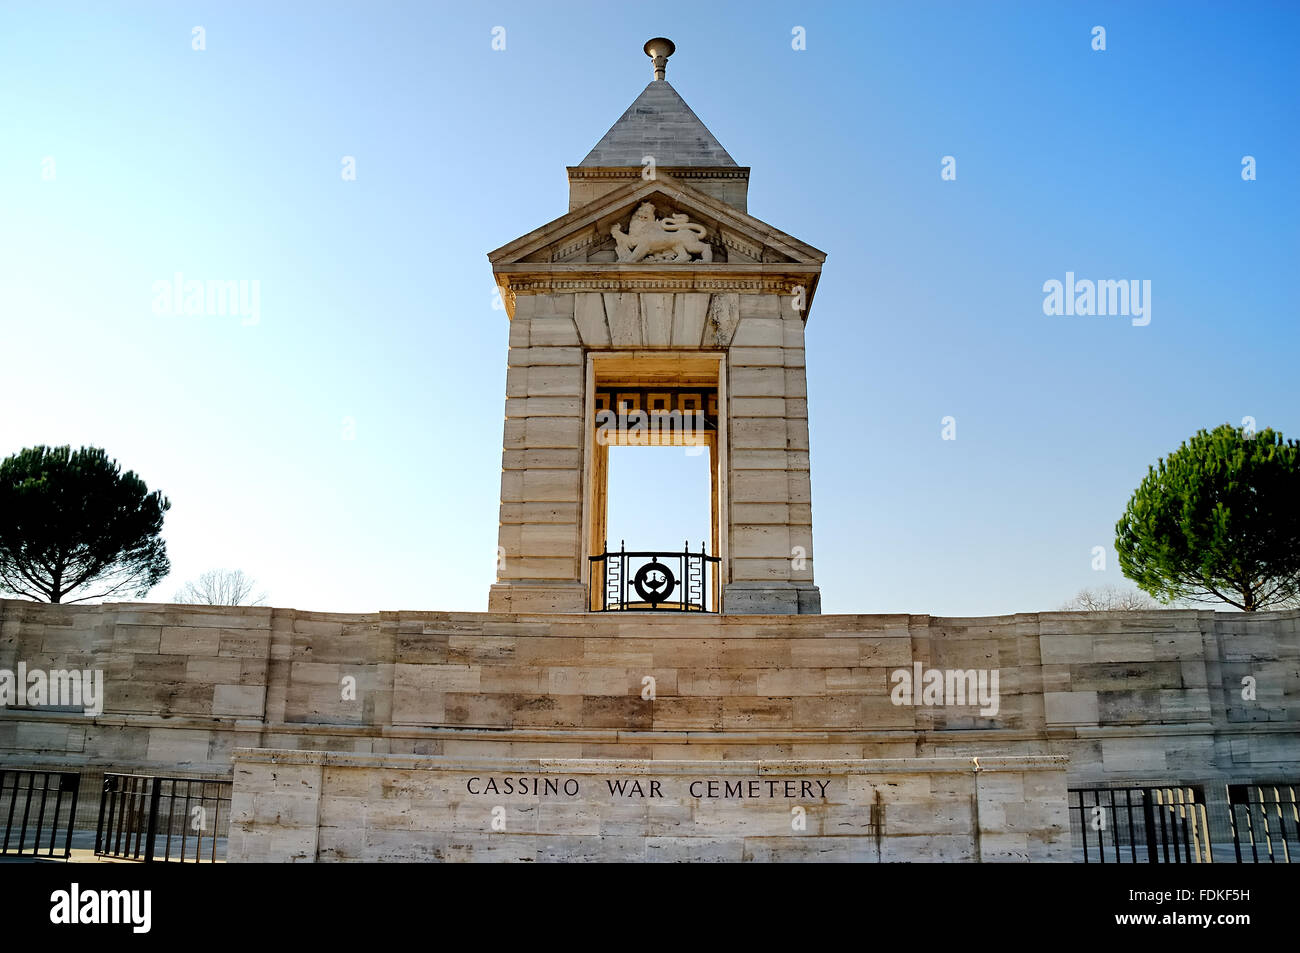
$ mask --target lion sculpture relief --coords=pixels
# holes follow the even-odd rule
[[[626,234],[620,225],[614,225],[609,232],[616,242],[618,261],[623,263],[654,262],[690,262],[692,254],[698,254],[703,262],[712,262],[712,247],[703,239],[707,232],[703,225],[689,222],[686,213],[671,215],[663,219],[656,219],[654,205],[648,201],[640,205],[632,217]]]

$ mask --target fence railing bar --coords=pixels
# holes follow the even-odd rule
[[[1297,806],[1296,799],[1296,784],[1288,784],[1284,790],[1291,795],[1291,827],[1295,828],[1296,836],[1296,846],[1300,849],[1300,806]]]
[[[63,780],[70,783],[72,789],[68,819],[65,835],[64,852],[65,858],[71,856],[71,841],[77,821],[77,810],[79,801],[80,781],[80,775],[65,775]],[[58,798],[56,804],[56,828],[57,826],[57,805],[61,804],[63,795],[63,785],[61,784]]]
[[[181,861],[184,862],[186,855],[186,843],[189,827],[189,817],[191,816],[190,805],[191,792],[188,783],[185,792],[185,799],[183,811],[184,819],[181,834]]]
[[[1087,821],[1085,800],[1083,791],[1071,790],[1067,792],[1067,796],[1073,796],[1077,794],[1079,803],[1078,805],[1080,820],[1080,826],[1083,848],[1083,858],[1086,865],[1089,861],[1087,830],[1088,825]]]
[[[213,860],[215,860],[216,844],[216,833],[220,818],[220,798],[214,798],[213,829],[213,835],[211,841],[211,849]]]
[[[13,790],[10,801],[10,807],[6,823],[5,836],[3,846],[0,851],[6,853],[8,852],[12,827],[13,816],[17,801],[18,796],[17,792],[20,778],[20,772],[15,771],[13,774]],[[0,786],[0,794],[3,794],[3,788]]]
[[[1121,826],[1119,822],[1116,793],[1113,789],[1110,793],[1110,798],[1112,838],[1115,851],[1115,860],[1116,864],[1122,863],[1122,853],[1119,840],[1119,834]]]
[[[1128,823],[1129,841],[1131,863],[1137,864],[1137,840],[1133,823],[1133,802],[1131,789],[1125,789],[1126,813]]]
[[[38,812],[35,835],[32,851],[33,855],[39,854],[40,850],[40,837],[44,824],[49,784],[49,773],[42,775],[41,796]]]

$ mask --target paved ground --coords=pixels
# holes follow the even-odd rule
[[[0,856],[0,863],[134,863],[134,861],[127,861],[114,858],[96,857],[92,849],[73,848],[70,856],[66,861],[60,857],[51,858],[46,856],[34,857],[30,855],[14,856]]]
[[[95,830],[78,830],[73,833],[71,845],[71,855],[66,862],[61,856],[52,858],[45,856],[33,857],[30,853],[21,855],[0,855],[0,863],[30,863],[34,862],[55,863],[138,863],[142,861],[126,860],[117,858],[97,857],[94,852]],[[225,863],[226,837],[217,839],[216,863]],[[193,838],[188,838],[186,846],[186,862],[194,862],[195,843]],[[212,850],[212,840],[206,837],[203,842],[203,860],[208,863]],[[166,848],[166,839],[160,836],[156,842],[156,854],[161,861]],[[173,863],[180,848],[180,840],[178,836],[172,840]],[[43,847],[48,848],[47,840],[43,838]]]

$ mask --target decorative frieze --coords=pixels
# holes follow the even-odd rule
[[[593,271],[587,273],[498,275],[498,281],[502,283],[507,308],[513,312],[516,295],[588,292],[733,292],[743,294],[766,294],[791,295],[807,279],[801,275],[778,275],[713,274],[705,275],[652,273],[641,275],[618,271]]]

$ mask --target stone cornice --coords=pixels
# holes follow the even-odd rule
[[[1217,727],[1211,722],[969,729],[847,727],[843,728],[683,729],[465,727],[461,726],[377,725],[298,722],[268,722],[244,717],[115,713],[92,716],[68,712],[7,708],[0,716],[0,723],[57,724],[78,727],[165,728],[243,733],[258,736],[269,734],[516,743],[715,745],[874,744],[906,742],[920,747],[984,742],[1053,744],[1106,739],[1142,739],[1194,737],[1227,739],[1263,735],[1300,736],[1300,725],[1290,722],[1220,723]],[[49,760],[49,753],[31,752],[32,760]],[[12,762],[18,755],[5,755]]]
[[[392,610],[364,613],[344,613],[261,606],[229,607],[137,601],[49,604],[22,599],[0,598],[0,616],[6,622],[30,622],[64,626],[76,615],[112,615],[116,623],[187,626],[201,625],[194,617],[220,617],[219,626],[265,632],[276,621],[336,621],[350,624],[419,622],[448,629],[463,625],[467,634],[482,634],[481,626],[502,623],[546,623],[560,628],[549,633],[530,633],[530,637],[572,638],[568,626],[607,625],[610,638],[631,618],[658,637],[699,638],[715,635],[729,639],[769,638],[774,636],[746,634],[745,629],[772,628],[783,638],[831,638],[926,637],[930,627],[998,625],[1018,623],[1046,626],[1045,635],[1075,634],[1077,624],[1114,623],[1117,632],[1132,625],[1183,631],[1182,626],[1222,622],[1300,620],[1300,609],[1257,611],[1246,621],[1241,612],[1199,608],[1134,611],[1047,611],[959,617],[924,614],[831,613],[814,616],[764,615],[716,615],[690,620],[690,627],[683,627],[683,619],[660,613],[513,614],[464,611]],[[638,272],[712,268],[729,272],[755,268],[789,272],[804,265],[705,265],[699,262],[681,265],[559,264],[542,263],[500,267],[502,271],[615,268]],[[1257,722],[1250,727],[1264,728],[1271,723]]]
[[[792,294],[797,286],[805,287],[806,303],[810,306],[821,270],[821,264],[765,264],[705,265],[700,263],[637,265],[614,263],[598,264],[523,263],[495,266],[493,271],[498,285],[502,290],[508,313],[513,317],[515,297],[519,294],[556,294],[586,292],[680,293],[684,292],[760,294]]]
[[[677,179],[741,179],[748,180],[750,176],[750,167],[681,167],[661,166],[656,170],[667,173]],[[643,166],[591,167],[576,166],[566,168],[569,179],[641,179],[645,171]]]
[[[512,281],[527,275],[566,278],[589,276],[605,278],[615,277],[637,279],[649,276],[688,280],[745,280],[764,277],[788,277],[795,280],[806,281],[819,275],[822,269],[821,264],[781,263],[707,264],[699,262],[677,264],[661,263],[637,264],[613,263],[584,263],[527,262],[523,263],[495,265],[493,269],[494,275],[503,276]]]

